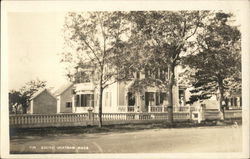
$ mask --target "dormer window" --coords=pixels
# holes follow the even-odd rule
[[[140,72],[138,72],[140,71],[136,72],[136,79],[140,79]]]

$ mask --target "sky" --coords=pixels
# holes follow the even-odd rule
[[[67,83],[67,79],[65,75],[65,70],[63,65],[60,61],[60,57],[64,47],[63,42],[63,32],[62,30],[64,22],[65,12],[8,12],[8,64],[8,72],[9,90],[13,89],[17,90],[26,84],[25,83],[31,80],[38,79],[47,81],[47,86],[57,88],[66,83]]]
[[[63,50],[63,34],[62,30],[64,22],[65,12],[55,12],[51,13],[47,12],[46,13],[38,12],[35,13],[29,12],[9,13],[8,14],[8,70],[9,91],[11,89],[17,90],[21,87],[27,82],[31,80],[38,79],[47,81],[47,87],[59,87],[67,82],[65,75],[65,71],[62,63],[60,63],[60,55]]]

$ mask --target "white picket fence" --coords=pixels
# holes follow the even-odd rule
[[[9,123],[10,127],[17,128],[42,127],[59,127],[78,126],[93,125],[97,125],[99,117],[97,113],[69,113],[65,114],[55,114],[33,115],[9,115]],[[102,116],[103,122],[107,124],[113,124],[138,123],[142,122],[144,123],[152,121],[160,121],[167,120],[168,116],[166,112],[162,113],[156,113],[103,113]],[[201,120],[205,120],[198,116],[203,114],[198,111],[190,111],[192,112],[185,111],[187,112],[181,111],[183,112],[174,112],[173,117],[175,121]],[[241,118],[242,114],[242,110],[229,110],[225,111],[225,115],[226,119],[230,119]],[[212,113],[205,112],[205,117],[208,119],[220,119],[218,112]]]

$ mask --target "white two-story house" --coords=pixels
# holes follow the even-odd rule
[[[146,87],[142,90],[137,92],[131,92],[130,88],[134,86],[135,79],[141,79],[146,78],[149,76],[164,76],[164,78],[168,78],[168,70],[166,71],[158,70],[157,74],[153,75],[150,70],[145,70],[147,71],[133,73],[130,80],[120,82],[116,82],[110,85],[104,89],[103,94],[103,112],[106,113],[134,112],[167,112],[168,100],[166,91],[161,90],[157,87]],[[93,76],[95,75],[94,67],[90,65],[88,68],[82,69],[78,69],[79,78],[74,83],[72,94],[72,113],[81,113],[86,112],[90,109],[93,109],[94,112],[98,112],[99,100],[98,87],[95,83]],[[178,83],[173,89],[173,95],[174,107],[184,106],[186,104],[184,102],[187,100],[185,96],[185,89],[182,87],[179,89]],[[176,70],[176,76],[178,73]]]

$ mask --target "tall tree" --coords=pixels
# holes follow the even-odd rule
[[[191,92],[194,94],[190,100],[191,103],[198,100],[209,99],[213,94],[216,95],[219,91],[219,98],[220,108],[223,113],[223,120],[225,118],[223,103],[225,96],[225,92],[229,90],[234,91],[241,89],[241,69],[240,36],[241,38],[240,32],[236,26],[233,26],[232,16],[233,15],[229,13],[217,12],[210,18],[209,23],[205,26],[203,31],[199,33],[197,37],[198,47],[198,54],[188,57],[186,61],[188,65],[192,68],[193,72],[192,76],[194,80],[193,84],[194,88]]]
[[[181,62],[183,57],[188,53],[187,49],[192,47],[193,41],[192,43],[193,38],[200,27],[202,27],[202,19],[206,16],[207,12],[205,11],[149,11],[147,12],[144,11],[140,12],[131,12],[130,20],[134,22],[133,28],[135,34],[131,34],[135,45],[139,47],[137,50],[144,53],[143,63],[147,65],[151,70],[156,71],[159,69],[169,70],[168,77],[164,78],[158,78],[157,81],[158,85],[165,87],[166,93],[167,91],[169,104],[168,109],[168,119],[170,124],[174,123],[173,122],[173,88],[176,83],[176,68]]]
[[[37,80],[32,80],[28,82],[21,88],[19,92],[20,92],[21,97],[22,101],[22,107],[24,115],[26,112],[27,114],[27,109],[30,103],[30,99],[34,93],[35,93],[40,89],[45,87],[46,85],[46,81],[41,81],[43,80],[35,79]]]
[[[21,106],[25,104],[26,104],[26,98],[22,96],[20,92],[19,91],[11,90],[9,93],[9,112],[12,113],[14,112],[16,114],[18,113],[20,106]]]
[[[130,58],[132,53],[129,50],[128,36],[130,35],[130,26],[128,22],[124,17],[124,12],[83,12],[79,13],[70,13],[66,16],[64,29],[65,31],[65,37],[66,47],[67,51],[62,54],[62,61],[67,65],[67,69],[70,70],[68,76],[70,77],[74,76],[74,68],[80,68],[84,67],[89,63],[94,66],[96,78],[93,81],[96,85],[99,90],[99,127],[103,126],[102,125],[102,102],[103,90],[112,84],[118,81],[125,80],[127,77],[127,70],[133,63]]]

